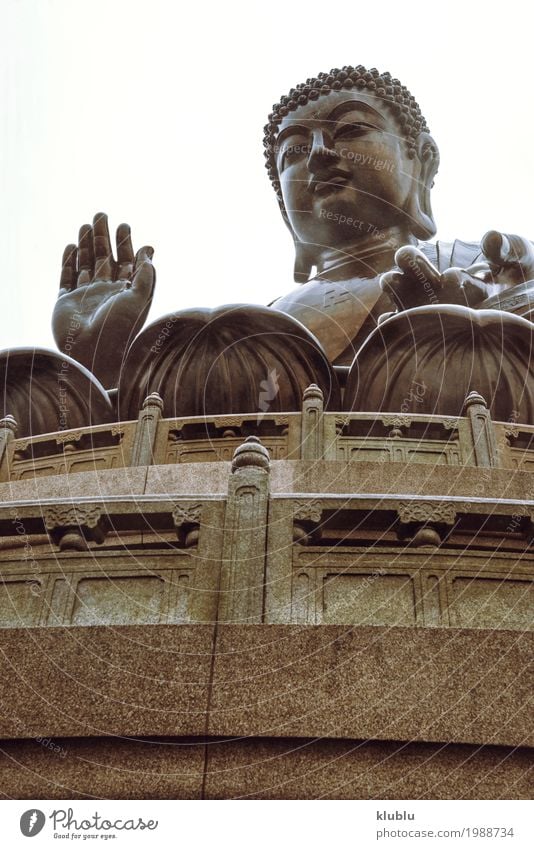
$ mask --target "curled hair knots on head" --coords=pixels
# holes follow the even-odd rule
[[[356,88],[367,91],[385,102],[396,116],[401,131],[407,145],[410,158],[415,157],[416,141],[420,133],[429,131],[425,120],[417,103],[407,88],[388,72],[380,73],[375,67],[369,70],[361,65],[356,66],[345,66],[340,69],[332,69],[329,73],[323,72],[291,89],[288,95],[281,97],[279,102],[274,105],[264,129],[264,151],[268,173],[280,203],[283,203],[276,162],[276,138],[282,119],[301,106],[333,91]]]

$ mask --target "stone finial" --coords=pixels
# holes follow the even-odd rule
[[[477,391],[471,391],[465,400],[464,407],[465,414],[470,423],[472,444],[471,453],[475,465],[485,467],[494,467],[499,465],[499,453],[490,411],[484,398]]]
[[[480,405],[487,408],[487,403],[482,395],[475,391],[471,391],[466,397],[464,403],[464,407],[465,411],[474,405]]]
[[[323,402],[324,398],[323,392],[317,384],[310,384],[305,390],[303,394],[303,401],[314,398],[315,398]]]
[[[133,466],[142,466],[151,465],[154,461],[154,452],[156,447],[158,426],[159,421],[162,415],[164,404],[163,399],[156,391],[147,396],[143,402],[142,408],[139,412],[138,420],[135,433],[130,465]]]
[[[324,396],[318,385],[312,383],[303,393],[301,425],[301,460],[315,460],[322,459],[324,455]]]
[[[145,398],[142,405],[142,409],[145,409],[149,407],[156,407],[163,411],[164,403],[163,399],[157,392],[153,392]]]
[[[7,415],[0,420],[0,429],[7,429],[13,432],[15,436],[18,426],[17,422],[12,415]]]
[[[251,436],[235,450],[232,461],[232,473],[236,472],[238,469],[254,467],[268,471],[270,464],[269,453],[256,436]]]

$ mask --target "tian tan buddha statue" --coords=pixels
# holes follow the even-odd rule
[[[491,231],[478,243],[430,241],[436,232],[430,197],[440,158],[437,146],[411,93],[389,74],[358,66],[332,70],[295,87],[272,108],[263,140],[269,176],[295,247],[295,288],[266,308],[245,305],[175,312],[141,330],[150,308],[155,280],[151,249],[145,246],[134,255],[128,225],[119,226],[114,258],[105,214],[80,229],[78,245],[68,245],[64,254],[60,293],[53,315],[54,335],[61,355],[43,351],[12,351],[3,355],[4,411],[18,418],[23,431],[49,431],[117,418],[134,420],[145,396],[156,391],[162,396],[167,417],[259,412],[300,410],[302,391],[312,382],[322,387],[327,409],[424,412],[458,416],[470,390],[484,394],[494,419],[534,423],[534,397],[531,360],[534,301],[534,247],[526,238]]]

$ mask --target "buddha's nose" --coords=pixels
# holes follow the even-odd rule
[[[335,149],[333,140],[329,134],[321,129],[313,130],[312,142],[307,164],[310,171],[315,174],[323,171],[339,161],[339,155]]]

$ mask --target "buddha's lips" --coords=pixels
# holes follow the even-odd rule
[[[311,182],[310,186],[315,194],[319,194],[321,195],[330,193],[344,187],[349,182],[348,177],[342,176],[334,176],[328,180],[322,181],[315,181]]]

